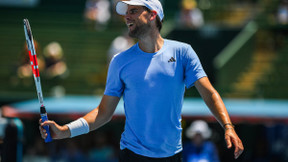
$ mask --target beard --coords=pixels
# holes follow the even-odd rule
[[[130,37],[138,39],[142,37],[143,36],[148,33],[148,31],[151,26],[150,24],[139,24],[141,25],[136,25],[134,29],[133,30],[129,30],[129,33],[128,33]]]

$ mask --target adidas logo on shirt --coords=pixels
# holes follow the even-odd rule
[[[176,62],[175,58],[173,57],[171,57],[168,61],[168,63],[172,62]]]

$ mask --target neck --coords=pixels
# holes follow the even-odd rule
[[[162,47],[164,43],[164,39],[162,37],[159,32],[155,32],[157,33],[153,33],[144,37],[140,39],[139,40],[139,48],[143,51],[147,53],[154,53],[160,50]]]

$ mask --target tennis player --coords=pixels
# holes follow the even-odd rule
[[[198,57],[190,45],[180,42],[161,38],[160,32],[164,15],[161,3],[157,0],[131,0],[117,2],[116,9],[117,13],[124,16],[131,37],[138,39],[137,43],[129,49],[114,56],[110,64],[107,79],[105,91],[99,106],[87,114],[83,117],[63,126],[58,125],[53,121],[46,121],[39,126],[42,138],[46,138],[46,132],[42,127],[46,125],[50,126],[53,139],[71,138],[92,131],[102,126],[110,120],[121,97],[123,96],[126,120],[124,132],[122,134],[120,144],[120,162],[142,162],[151,161],[182,162],[181,119],[181,112],[185,88],[189,88],[195,86],[212,113],[224,129],[227,146],[230,149],[234,144],[234,157],[238,158],[244,149],[241,141],[235,131],[223,102],[220,96],[210,83],[208,78],[202,67]]]

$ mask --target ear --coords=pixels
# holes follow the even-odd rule
[[[151,14],[150,21],[156,20],[157,14],[157,12],[153,10],[152,9]]]

